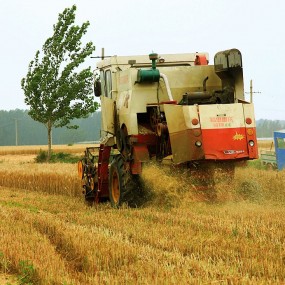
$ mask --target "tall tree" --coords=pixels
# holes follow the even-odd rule
[[[66,8],[58,17],[58,22],[53,27],[53,35],[46,40],[42,48],[43,55],[40,58],[40,51],[37,51],[34,59],[30,62],[26,77],[22,79],[21,85],[25,95],[25,103],[30,106],[29,115],[35,120],[42,123],[46,126],[48,135],[48,157],[50,157],[51,151],[51,133],[53,126],[54,128],[66,126],[70,128],[76,128],[77,126],[70,126],[71,119],[86,117],[98,108],[98,104],[93,99],[93,74],[90,67],[83,69],[79,72],[79,65],[83,63],[87,57],[91,55],[95,48],[92,42],[83,45],[81,41],[82,37],[87,31],[89,25],[88,21],[79,26],[74,24],[76,7],[74,4],[71,8]]]

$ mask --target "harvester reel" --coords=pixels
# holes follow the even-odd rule
[[[85,171],[83,175],[83,179],[86,192],[87,197],[89,193],[90,196],[90,192],[95,190],[96,180],[96,169],[93,168],[95,167],[86,166],[85,169]]]
[[[78,161],[78,166],[77,164],[78,168],[78,175],[80,179],[83,179],[84,175],[84,164],[83,160],[79,160],[81,161]]]
[[[96,192],[97,176],[98,176],[97,169],[95,161],[96,155],[95,157],[92,153],[92,148],[87,148],[85,152],[85,156],[78,163],[78,175],[82,180],[82,185],[85,190],[85,200],[91,202],[95,201]]]
[[[91,177],[89,180],[90,188],[93,192],[95,189],[95,181],[94,177]]]

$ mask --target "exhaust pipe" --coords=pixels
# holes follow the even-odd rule
[[[169,100],[172,101],[173,101],[173,99],[169,84],[168,79],[166,75],[162,73],[160,73],[160,78],[162,78],[165,84]]]

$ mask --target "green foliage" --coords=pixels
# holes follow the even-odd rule
[[[27,205],[17,202],[11,201],[7,201],[9,202],[1,202],[1,205],[5,205],[5,207],[18,208],[27,209],[31,212],[36,213],[38,213],[38,208],[34,206],[31,206],[33,205],[27,207]],[[1,257],[2,259],[1,255],[1,251],[0,254],[0,270],[1,268]]]
[[[254,159],[256,160],[251,160],[247,161],[247,165],[248,167],[260,170],[276,170],[277,168],[277,166],[276,165],[272,165],[271,163],[264,164],[261,159]]]
[[[40,150],[39,154],[36,156],[35,161],[38,163],[44,163],[48,162],[53,163],[59,162],[64,163],[77,163],[79,159],[78,157],[68,153],[58,152],[60,153],[52,153],[50,159],[48,159],[48,154],[46,151]]]
[[[28,285],[37,284],[37,279],[38,281],[36,270],[35,270],[33,265],[30,261],[26,260],[21,260],[23,261],[19,261],[19,269],[18,282],[19,280],[20,284],[24,284]]]
[[[237,225],[232,229],[232,235],[233,237],[237,237],[239,233]]]
[[[98,103],[94,102],[93,89],[93,74],[90,66],[79,71],[79,67],[91,54],[96,49],[91,41],[82,46],[81,38],[87,31],[89,24],[88,20],[80,26],[74,25],[76,6],[74,5],[70,8],[66,8],[58,17],[58,22],[53,27],[53,35],[47,39],[42,48],[43,55],[40,57],[40,51],[37,51],[34,59],[30,62],[27,75],[21,80],[21,85],[25,95],[25,103],[30,106],[29,115],[35,120],[46,125],[48,132],[48,144],[51,146],[50,140],[51,136],[51,128],[67,126],[71,128],[76,128],[76,125],[70,125],[71,121],[76,118],[86,117],[98,108]]]
[[[54,32],[52,37],[48,38],[42,48],[44,55],[40,59],[40,52],[37,50],[35,58],[30,64],[26,78],[22,78],[22,88],[25,94],[25,103],[31,107],[29,113],[33,119],[42,123],[46,124],[50,121],[53,126],[58,127],[69,125],[71,119],[84,117],[97,109],[97,105],[93,100],[93,89],[92,91],[93,74],[90,67],[77,72],[79,65],[83,63],[86,57],[90,56],[95,49],[92,42],[88,42],[85,46],[81,47],[81,38],[87,31],[90,22],[83,23],[81,27],[74,24],[76,7],[74,4],[71,8],[65,9],[61,15],[59,13],[58,22],[54,27]]]
[[[247,161],[247,166],[249,166],[249,167],[261,170],[266,169],[266,166],[264,165],[263,164],[261,160],[262,159],[257,159],[253,160]]]
[[[47,152],[42,150],[41,149],[35,159],[36,162],[39,163],[46,162],[47,160]]]

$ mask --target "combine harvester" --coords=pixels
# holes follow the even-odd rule
[[[137,191],[139,178],[143,170],[143,164],[151,160],[156,160],[163,163],[167,161],[176,166],[187,167],[190,173],[198,173],[200,187],[213,185],[211,178],[216,169],[233,169],[237,163],[252,159],[257,159],[258,155],[255,120],[253,104],[245,101],[244,94],[242,59],[240,50],[234,49],[219,52],[214,56],[214,65],[209,65],[208,53],[166,54],[160,55],[153,53],[148,56],[115,56],[104,58],[97,64],[97,75],[94,88],[96,96],[100,96],[102,113],[101,139],[98,157],[94,154],[95,148],[86,148],[85,156],[78,164],[78,170],[82,183],[86,201],[99,201],[106,198],[110,200],[113,207],[118,207],[124,202],[128,202],[131,192]]]

